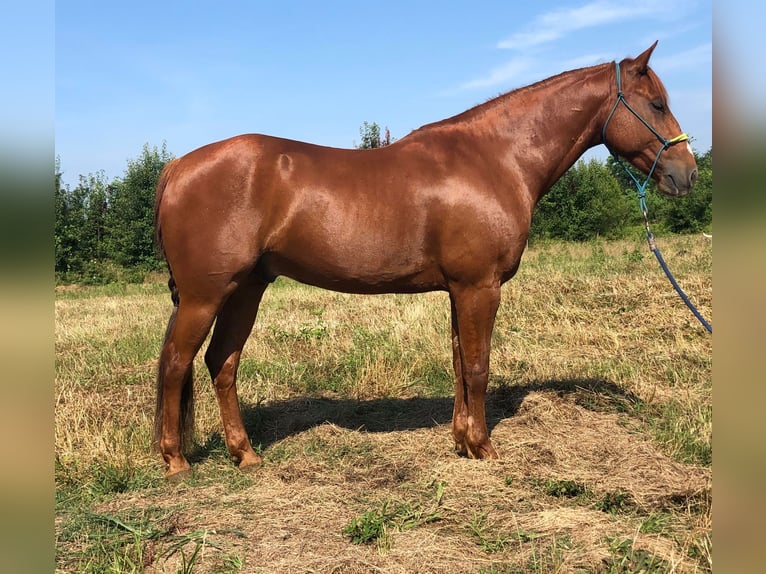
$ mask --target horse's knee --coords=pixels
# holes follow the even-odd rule
[[[224,365],[213,379],[212,382],[215,390],[220,393],[228,391],[235,385],[236,379],[234,368],[231,365],[225,364]]]
[[[487,366],[479,364],[470,364],[463,367],[463,379],[468,388],[469,393],[484,392],[488,385],[488,379],[489,371]]]
[[[227,391],[235,384],[236,378],[236,372],[238,365],[238,359],[233,355],[226,358],[221,357],[215,353],[208,352],[205,356],[205,362],[210,374],[213,385],[216,391],[221,392]]]

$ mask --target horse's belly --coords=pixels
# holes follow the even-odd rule
[[[303,283],[331,290],[352,293],[411,293],[437,290],[445,288],[444,279],[437,266],[413,261],[404,256],[398,260],[394,257],[349,251],[342,256],[322,250],[308,249],[301,253],[278,253],[274,252],[264,255],[258,266],[259,272],[269,277],[285,276]]]

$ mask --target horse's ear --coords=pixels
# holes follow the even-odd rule
[[[646,50],[641,54],[631,61],[630,67],[633,72],[637,74],[647,74],[648,64],[649,60],[654,50],[658,43],[658,39]]]

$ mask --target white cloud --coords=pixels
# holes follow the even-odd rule
[[[492,69],[486,76],[469,81],[460,86],[461,89],[470,89],[491,87],[507,83],[524,75],[534,64],[533,60],[525,58],[519,58],[513,60],[502,66]]]
[[[480,88],[521,86],[563,71],[594,65],[613,60],[614,54],[608,55],[594,53],[573,57],[567,61],[549,62],[544,56],[545,50],[533,49],[545,44],[550,44],[575,31],[600,27],[605,30],[621,30],[626,26],[649,20],[659,22],[673,22],[676,30],[681,20],[695,4],[686,0],[677,0],[672,11],[664,0],[646,0],[633,4],[625,3],[621,0],[588,0],[583,4],[572,7],[552,9],[539,15],[526,27],[497,43],[496,48],[516,50],[517,56],[505,64],[492,69],[484,75],[463,83],[457,89],[461,91]],[[653,67],[658,70],[703,64],[711,59],[712,47],[710,43],[666,58],[653,60]],[[695,23],[688,23],[684,26],[688,29],[695,27]]]
[[[658,56],[653,58],[651,65],[658,73],[678,69],[696,66],[706,64],[712,64],[712,43],[708,43],[668,56]]]
[[[656,0],[651,0],[633,4],[626,4],[620,1],[608,0],[597,0],[579,7],[555,10],[543,14],[536,19],[529,31],[519,32],[506,39],[499,42],[496,47],[503,49],[515,49],[526,48],[557,40],[567,33],[572,31],[630,20],[649,17],[661,17],[667,13],[667,4]]]
[[[551,64],[535,58],[515,58],[504,65],[493,69],[486,75],[464,83],[458,89],[467,90],[500,86],[509,88],[513,86],[519,87],[566,70],[575,69],[594,65],[607,61],[605,56],[601,54],[590,54],[556,63],[554,68]]]

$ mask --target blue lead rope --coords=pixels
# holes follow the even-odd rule
[[[617,98],[602,129],[602,140],[615,160],[629,176],[634,183],[638,191],[639,204],[644,217],[647,239],[650,248],[671,284],[686,305],[707,331],[712,335],[712,325],[705,320],[678,284],[664,260],[657,246],[648,221],[648,211],[646,203],[646,189],[663,151],[672,145],[689,140],[688,135],[684,133],[669,140],[665,138],[660,134],[627,103],[621,88],[620,64],[616,63]],[[658,152],[653,164],[646,178],[643,183],[639,181],[606,142],[606,129],[620,102],[654,134],[663,145]]]
[[[712,335],[712,327],[710,323],[704,319],[704,318],[693,304],[685,293],[678,284],[666,264],[659,250],[656,246],[652,250],[658,261],[673,287],[690,310],[708,332]]]
[[[644,202],[642,197],[642,204],[644,207],[644,214],[648,243],[651,250],[655,256],[668,279],[675,290],[686,305],[707,331],[712,335],[712,326],[700,313],[677,282],[668,267],[659,249],[656,244],[653,234],[649,227],[647,213]]]

